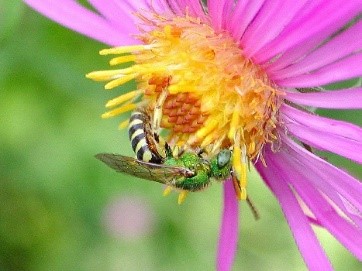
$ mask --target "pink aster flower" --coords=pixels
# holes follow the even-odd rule
[[[239,196],[246,197],[247,163],[253,163],[267,185],[275,195],[279,202],[305,262],[310,270],[333,270],[310,225],[316,224],[326,229],[356,257],[362,261],[362,185],[357,179],[316,155],[315,150],[332,152],[362,164],[362,129],[356,125],[319,116],[313,113],[312,108],[347,109],[362,109],[362,87],[327,91],[322,86],[362,76],[362,23],[361,19],[362,1],[322,0],[309,1],[305,0],[209,0],[206,5],[196,0],[139,0],[88,0],[95,11],[86,8],[73,0],[54,1],[48,0],[24,0],[27,4],[57,22],[82,34],[116,48],[104,50],[101,54],[116,54],[110,65],[133,62],[129,68],[91,73],[89,77],[98,80],[110,81],[105,88],[113,88],[135,79],[138,89],[110,100],[106,107],[113,108],[104,117],[114,116],[135,109],[139,100],[156,110],[158,104],[162,109],[161,126],[170,130],[170,142],[181,142],[192,147],[213,145],[232,148],[234,170],[242,192]],[[224,182],[224,208],[217,260],[217,270],[231,270],[238,237],[238,206],[231,182]]]

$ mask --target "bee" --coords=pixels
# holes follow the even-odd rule
[[[129,139],[130,139],[132,148],[135,153],[138,160],[152,163],[157,164],[163,163],[166,154],[164,150],[168,148],[168,145],[160,138],[158,134],[152,132],[151,123],[151,119],[148,113],[147,114],[147,109],[143,107],[138,107],[132,114],[130,118],[129,125]]]
[[[118,154],[104,153],[97,154],[96,158],[103,162],[108,166],[118,172],[126,174],[143,179],[160,183],[181,191],[191,192],[200,191],[209,186],[212,181],[223,181],[232,176],[235,191],[238,191],[238,184],[233,176],[232,163],[232,151],[228,149],[223,149],[215,155],[210,158],[204,158],[201,151],[188,151],[182,150],[176,155],[174,155],[168,143],[161,138],[153,129],[151,125],[152,121],[150,116],[144,107],[140,107],[133,112],[130,119],[129,130],[129,136],[133,150],[136,155],[136,159]],[[248,197],[247,202],[252,211],[255,218],[258,219],[259,215],[254,205]]]
[[[103,153],[97,154],[96,158],[102,161],[108,166],[116,171],[143,179],[160,183],[179,190],[193,192],[200,191],[209,186],[212,181],[223,181],[232,175],[232,151],[224,149],[209,160],[203,158],[198,154],[194,152],[184,152],[178,157],[171,156],[172,152],[169,152],[163,163],[159,164],[152,163],[117,154]],[[249,197],[246,200],[253,214],[255,219],[259,218],[258,211]]]
[[[110,167],[118,172],[124,173],[130,175],[147,180],[158,182],[175,188],[192,192],[201,190],[208,186],[213,179],[218,180],[223,180],[230,175],[231,165],[231,151],[227,150],[221,150],[216,156],[209,160],[203,158],[195,152],[184,152],[178,157],[173,157],[170,152],[162,164],[158,164],[144,161],[117,154],[103,153],[97,154],[96,158],[100,160]]]
[[[117,171],[140,178],[165,184],[174,188],[189,191],[197,191],[207,187],[212,179],[220,179],[225,178],[230,174],[231,166],[231,151],[227,150],[223,150],[210,160],[204,159],[201,155],[202,152],[188,151],[182,151],[175,156],[168,144],[154,130],[152,126],[152,120],[146,107],[139,107],[131,114],[129,125],[129,137],[132,148],[136,155],[135,159],[117,154],[108,154],[104,153],[95,155],[98,159]]]

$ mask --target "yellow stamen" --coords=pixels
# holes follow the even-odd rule
[[[128,127],[129,123],[129,119],[128,119],[124,121],[119,124],[118,128],[120,129],[124,129]]]
[[[248,147],[248,154],[254,154],[256,149],[256,145],[254,141],[250,142],[250,143]]]
[[[232,140],[233,140],[239,123],[239,119],[240,115],[239,114],[239,110],[238,106],[239,105],[235,106],[232,116],[230,124],[230,128],[228,134],[228,138]]]
[[[173,188],[170,186],[166,186],[166,187],[163,192],[163,196],[167,196],[172,192]]]
[[[222,135],[214,144],[212,147],[211,152],[212,155],[215,155],[219,149],[220,149],[225,138],[225,135]]]
[[[114,79],[115,76],[119,76],[119,74],[124,70],[120,69],[118,70],[114,70],[100,71],[96,71],[86,74],[86,78],[93,79],[91,80],[98,81],[105,81],[109,80]]]
[[[200,146],[201,144],[201,148],[204,148],[209,145],[213,143],[211,142],[214,142],[218,137],[219,136],[213,133],[209,133],[211,134],[207,135],[201,143]]]
[[[119,78],[112,81],[111,81],[105,85],[105,89],[109,90],[124,84],[134,79],[137,75],[138,74],[128,74],[130,75],[125,75]]]
[[[179,195],[178,198],[178,204],[182,204],[185,200],[187,196],[188,192],[189,191],[183,190],[182,190]]]
[[[137,107],[136,104],[128,104],[123,106],[122,106],[113,110],[107,112],[103,114],[102,115],[101,117],[105,119],[106,118],[108,118],[116,116],[126,112],[134,110]]]
[[[106,107],[109,108],[122,104],[122,103],[130,100],[141,94],[144,91],[140,90],[136,90],[129,92],[115,98],[111,100],[110,100],[106,103]]]
[[[168,89],[171,95],[172,94],[181,93],[194,92],[198,92],[199,90],[199,89],[193,86],[187,85],[178,84],[174,85],[171,85]]]
[[[199,139],[203,138],[216,128],[219,123],[220,122],[216,119],[209,119],[209,120],[206,124],[205,122],[205,126],[197,131],[196,136]]]
[[[127,46],[117,47],[106,49],[101,50],[99,53],[100,55],[119,54],[128,53],[132,52],[148,50],[152,48],[152,46],[148,45],[135,45],[131,46]]]
[[[113,58],[113,59],[109,61],[111,62],[109,62],[111,66],[112,66],[116,65],[130,62],[134,62],[136,58],[134,55],[130,54],[131,55],[126,55],[118,57]]]

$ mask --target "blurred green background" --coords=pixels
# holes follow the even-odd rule
[[[132,156],[126,130],[116,130],[120,119],[101,120],[105,102],[119,93],[103,91],[103,85],[87,80],[84,75],[90,71],[107,68],[107,59],[98,55],[98,51],[105,46],[61,27],[32,11],[19,1],[0,0],[0,184],[0,270],[30,270],[34,271],[61,270],[214,270],[216,249],[220,219],[222,195],[221,185],[216,184],[204,192],[190,195],[182,206],[178,206],[175,193],[168,197],[162,197],[162,187],[157,184],[134,179],[115,173],[94,158],[95,154],[101,152],[114,152]],[[306,270],[286,223],[275,199],[254,173],[250,181],[250,193],[261,214],[261,220],[255,221],[247,207],[241,206],[240,237],[234,270]],[[334,239],[326,231],[316,228],[319,237],[337,270],[360,270],[361,264]],[[325,115],[348,120],[362,125],[360,113],[320,111]],[[362,178],[362,169],[348,161],[334,156],[330,160]]]

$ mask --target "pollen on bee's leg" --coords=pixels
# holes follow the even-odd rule
[[[211,154],[215,154],[220,148],[225,138],[225,135],[222,135],[213,145],[211,150]]]
[[[240,189],[238,198],[244,200],[246,200],[247,194],[246,195],[247,175],[247,164],[246,151],[246,147],[244,144],[242,148],[240,146],[240,133],[237,132],[234,139],[235,140],[233,148],[233,168],[235,176],[238,182],[239,189]]]
[[[235,193],[238,200],[241,200],[241,191],[238,180],[237,180],[236,176],[232,176],[232,180]]]
[[[178,198],[178,204],[182,204],[185,200],[187,196],[188,192],[189,191],[183,190],[182,190],[179,195]]]
[[[179,145],[176,144],[173,149],[172,152],[172,156],[177,158],[178,157],[179,157],[181,150],[179,146]]]
[[[240,189],[240,193],[239,198],[241,200],[246,200],[247,198],[247,192],[245,187],[241,187]]]
[[[167,196],[172,192],[173,188],[170,186],[166,186],[166,187],[163,192],[163,196]]]
[[[105,119],[106,118],[108,118],[116,116],[126,112],[134,110],[137,106],[136,104],[130,103],[132,104],[127,104],[113,110],[107,112],[103,114],[102,115],[101,117]]]
[[[153,129],[153,131],[158,132],[159,130],[162,118],[162,111],[164,103],[168,95],[168,91],[165,89],[164,89],[159,96],[156,103],[154,110],[152,127]]]

